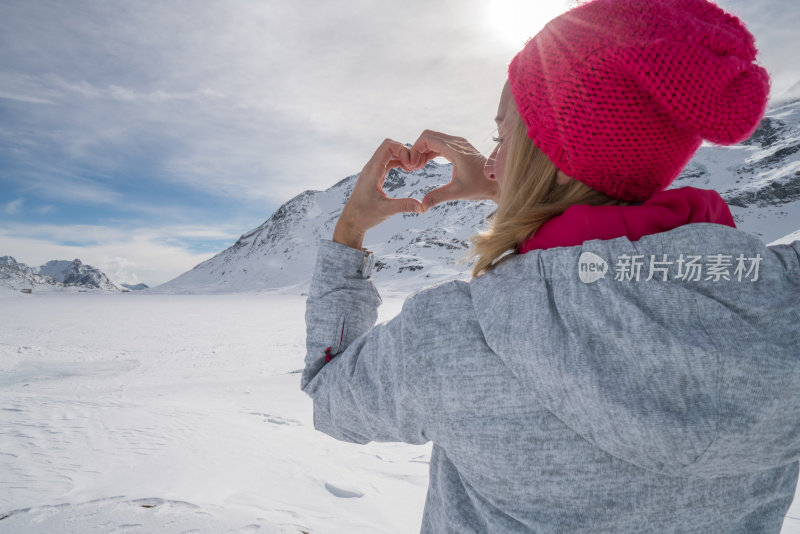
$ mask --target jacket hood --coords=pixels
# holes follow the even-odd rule
[[[525,386],[533,401],[541,404],[580,435],[613,456],[653,471],[681,476],[718,477],[758,471],[787,464],[800,456],[800,257],[800,242],[768,247],[752,236],[722,224],[696,223],[632,240],[627,237],[587,241],[577,246],[536,250],[512,257],[471,283],[473,305],[488,345]]]

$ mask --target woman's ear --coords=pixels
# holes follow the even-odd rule
[[[560,171],[558,171],[556,177],[556,183],[559,185],[565,185],[569,183],[573,178],[567,175]]]

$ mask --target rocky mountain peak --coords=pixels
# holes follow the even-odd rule
[[[106,275],[96,268],[82,263],[80,259],[75,259],[70,261],[60,260],[53,260],[37,268],[32,268],[18,262],[12,256],[2,256],[0,260],[0,285],[15,289],[32,289],[36,287],[59,288],[75,287],[82,290],[88,289],[116,292],[127,291],[113,283]]]

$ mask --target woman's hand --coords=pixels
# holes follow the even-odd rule
[[[333,235],[333,241],[358,249],[362,248],[365,232],[395,214],[405,212],[420,213],[424,210],[422,204],[414,198],[394,199],[387,197],[382,188],[385,179],[389,169],[398,167],[410,172],[418,168],[412,161],[410,150],[404,145],[387,138],[379,147],[363,169],[351,194],[337,222]],[[425,165],[426,159],[419,167]]]
[[[426,130],[420,136],[411,148],[411,160],[415,168],[422,168],[427,162],[436,157],[442,156],[453,164],[453,174],[450,182],[427,193],[422,202],[424,211],[439,203],[451,200],[492,200],[496,202],[499,196],[499,187],[496,181],[487,179],[484,174],[484,167],[487,159],[463,138],[449,135],[434,131]]]

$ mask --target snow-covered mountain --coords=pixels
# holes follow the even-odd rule
[[[39,274],[32,268],[23,263],[19,263],[12,256],[4,256],[0,258],[0,287],[7,289],[16,290],[31,289],[35,287],[47,287],[51,289],[60,287],[64,287],[63,284],[48,276]]]
[[[70,261],[53,260],[38,268],[38,274],[49,276],[62,283],[66,286],[74,286],[95,289],[102,289],[108,291],[122,291],[122,288],[110,281],[107,276],[98,269],[84,264],[78,259]]]
[[[122,283],[124,284],[119,284],[124,288],[133,291],[138,291],[148,289],[149,287],[148,285],[143,283],[134,284],[130,284]]]
[[[773,242],[800,230],[800,98],[783,100],[770,108],[760,126],[748,141],[731,147],[703,146],[671,187],[691,186],[718,190],[730,205],[738,227],[759,236],[764,242]],[[306,288],[312,271],[317,239],[330,237],[336,220],[357,179],[354,174],[324,191],[307,191],[286,202],[262,225],[243,235],[234,245],[179,277],[157,288],[159,292],[185,292],[189,293],[247,291],[275,288],[302,291]],[[364,245],[376,254],[375,280],[384,287],[405,291],[441,280],[469,276],[469,264],[459,262],[469,250],[469,238],[485,226],[486,217],[494,210],[494,203],[453,201],[437,206],[423,215],[409,214],[397,216],[368,232]],[[410,174],[393,169],[387,177],[384,188],[388,196],[422,198],[426,192],[449,181],[452,166],[431,162],[423,169]]]
[[[17,262],[12,256],[2,256],[0,260],[0,287],[15,290],[53,289],[75,288],[81,290],[98,290],[114,292],[122,292],[127,290],[110,281],[106,275],[99,270],[89,265],[85,265],[78,259],[70,261],[56,260],[48,262],[44,265],[33,268],[23,263]]]

